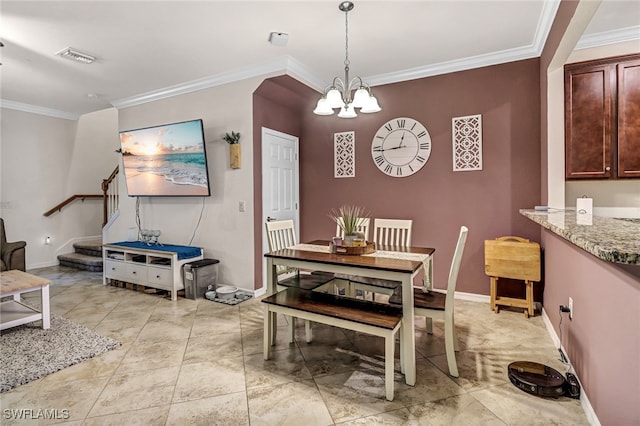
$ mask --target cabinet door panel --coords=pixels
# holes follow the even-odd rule
[[[147,269],[145,264],[127,263],[127,274],[128,276],[127,281],[133,283],[140,284],[144,284],[147,280]]]
[[[147,274],[147,279],[151,287],[158,288],[171,291],[173,282],[173,272],[171,268],[148,267]]]
[[[126,269],[126,265],[124,262],[120,262],[111,260],[106,260],[104,265],[105,277],[110,279],[123,280],[128,277]]]
[[[565,133],[566,140],[565,147],[566,178],[606,178],[612,176],[611,165],[613,164],[611,147],[615,121],[612,95],[615,82],[615,67],[611,65],[601,65],[573,70],[568,70],[565,74]]]
[[[636,60],[618,64],[618,177],[640,177],[640,60]]]

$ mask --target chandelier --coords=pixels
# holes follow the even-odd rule
[[[357,116],[355,108],[359,108],[360,112],[365,113],[373,113],[381,111],[376,98],[373,95],[369,86],[363,82],[361,77],[356,76],[351,80],[349,80],[349,67],[350,63],[348,53],[348,12],[354,8],[354,3],[350,1],[344,1],[339,4],[339,10],[345,12],[345,58],[344,81],[337,77],[333,78],[333,83],[325,89],[313,112],[318,115],[332,115],[334,112],[334,108],[341,108],[338,117],[342,118],[353,118]],[[355,92],[352,97],[353,90]]]

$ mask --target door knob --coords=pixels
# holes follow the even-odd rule
[[[274,218],[268,216],[266,219],[268,223],[269,222],[277,220],[278,219]]]

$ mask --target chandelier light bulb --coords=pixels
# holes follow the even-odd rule
[[[367,103],[360,110],[360,112],[365,113],[373,113],[381,111],[381,109],[376,98],[374,96],[370,96],[368,99]]]
[[[353,104],[350,104],[345,107],[342,107],[340,113],[339,111],[338,117],[343,118],[353,118],[357,117]]]
[[[361,108],[368,104],[370,96],[368,91],[365,87],[360,87],[355,93],[353,101],[353,106],[357,108]]]
[[[333,115],[334,111],[329,104],[328,100],[324,97],[323,97],[318,100],[318,101],[317,105],[313,112],[318,115]]]
[[[336,88],[333,88],[327,93],[326,98],[330,107],[333,108],[341,108],[345,106],[342,95]]]

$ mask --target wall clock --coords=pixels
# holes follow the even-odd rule
[[[384,173],[393,177],[404,177],[412,175],[421,169],[429,159],[431,151],[431,137],[426,128],[418,121],[408,117],[393,118],[381,126],[372,140],[371,151],[374,164]]]

